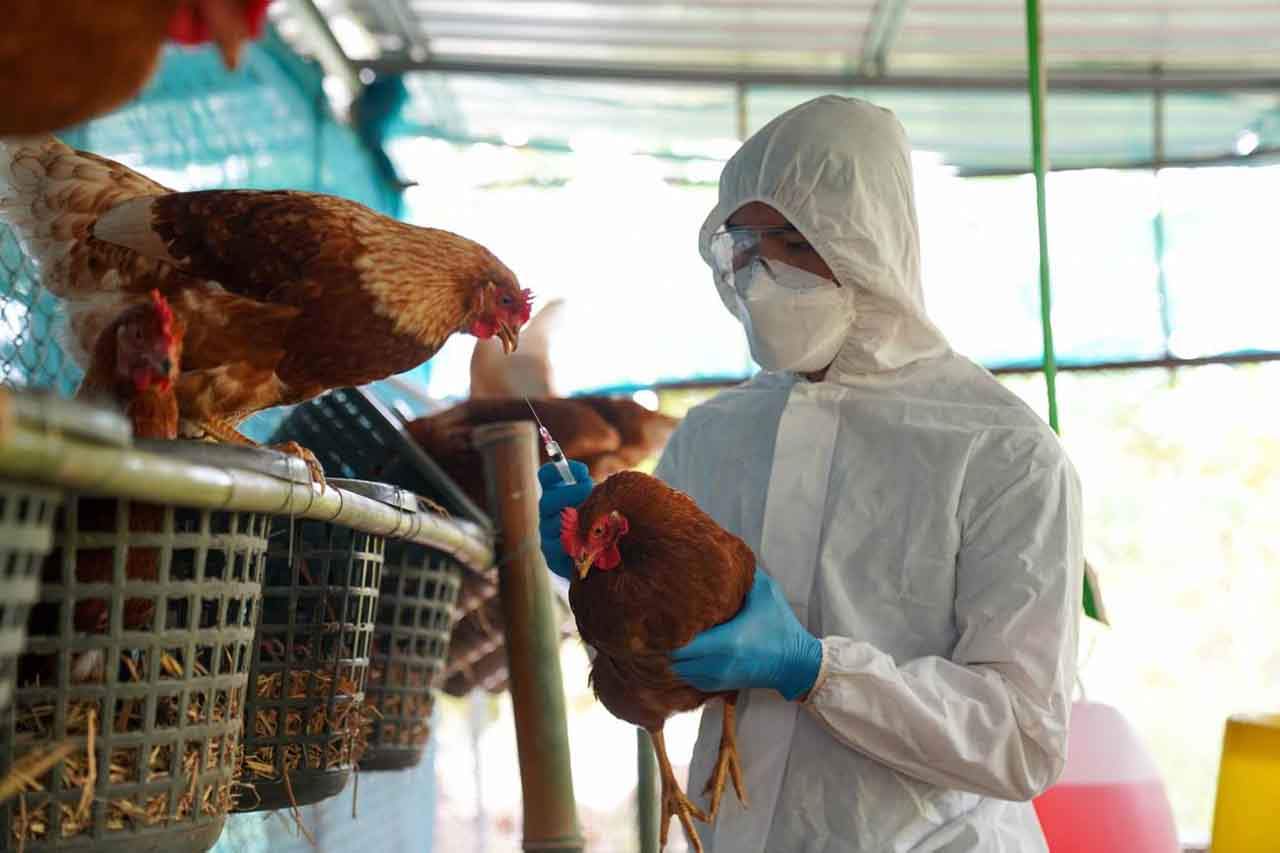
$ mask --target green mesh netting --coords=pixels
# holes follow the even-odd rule
[[[213,49],[168,48],[159,72],[141,95],[121,110],[60,134],[68,144],[115,159],[175,189],[186,190],[228,186],[314,190],[349,197],[392,216],[399,212],[399,188],[393,184],[355,132],[333,118],[322,89],[320,70],[294,54],[270,32],[261,42],[247,50],[240,70],[228,73]],[[80,371],[63,353],[58,343],[59,301],[40,289],[32,267],[9,228],[0,223],[0,385],[50,387],[69,394],[79,381]]]

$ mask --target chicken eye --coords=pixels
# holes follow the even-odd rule
[[[512,304],[513,301],[511,295],[504,295],[501,300],[501,303],[508,306]]]

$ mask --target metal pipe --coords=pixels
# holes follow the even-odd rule
[[[898,75],[875,77],[845,72],[804,72],[784,70],[748,70],[729,67],[701,66],[655,66],[615,63],[599,64],[490,60],[468,58],[450,59],[437,56],[423,61],[399,59],[364,61],[360,65],[377,73],[430,72],[595,80],[632,80],[694,85],[715,84],[833,89],[890,89],[1000,91],[1024,91],[1028,82],[1024,76],[979,75]],[[1152,77],[1147,73],[1062,72],[1055,74],[1050,90],[1068,92],[1145,92],[1156,91],[1199,92],[1274,91],[1280,88],[1280,75],[1218,70]]]
[[[352,61],[346,54],[329,25],[324,13],[318,8],[313,0],[290,0],[291,8],[301,25],[308,31],[315,48],[318,60],[327,72],[340,78],[354,96],[362,87],[357,71]]]
[[[499,584],[523,795],[523,850],[547,853],[581,853],[584,843],[577,818],[572,779],[563,685],[558,655],[559,637],[555,622],[548,573],[540,556],[536,505],[539,491],[536,479],[537,454],[536,433],[531,422],[493,424],[478,428],[472,433],[473,444],[482,455],[489,508],[498,528]]]
[[[1166,112],[1166,97],[1164,92],[1155,92],[1153,96],[1153,125],[1152,129],[1153,143],[1153,176],[1156,210],[1153,220],[1153,239],[1157,274],[1156,284],[1159,301],[1163,347],[1166,357],[1171,351],[1172,328],[1166,266],[1166,228],[1162,194],[1160,188],[1160,171],[1165,166],[1167,129]],[[1158,66],[1152,72],[1158,76],[1162,72]]]
[[[1253,167],[1268,164],[1280,157],[1280,146],[1259,147],[1248,155],[1240,155],[1234,151],[1211,155],[1154,158],[1142,160],[1112,161],[1098,161],[1090,164],[1059,166],[1048,164],[1048,172],[1059,173],[1094,170],[1143,171],[1161,168]],[[985,169],[979,168],[959,168],[955,176],[962,178],[1014,177],[1028,174],[1028,170],[1022,167]],[[1154,94],[1158,97],[1164,95],[1164,90],[1157,90]]]
[[[639,841],[639,853],[659,853],[659,831],[660,815],[658,805],[658,794],[656,761],[650,736],[646,730],[636,727],[637,747],[637,770],[638,774],[637,797],[637,826]]]
[[[1039,249],[1039,281],[1043,352],[1043,365],[1048,401],[1049,424],[1055,432],[1059,431],[1058,408],[1056,390],[1056,365],[1051,314],[1051,288],[1046,205],[1046,169],[1047,159],[1044,102],[1047,96],[1046,74],[1042,64],[1041,0],[1026,0],[1026,33],[1028,53],[1028,86],[1030,91],[1032,160],[1035,177]]]

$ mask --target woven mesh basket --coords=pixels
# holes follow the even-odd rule
[[[44,563],[42,589],[28,621],[28,651],[20,658],[13,706],[0,723],[0,775],[20,770],[38,783],[0,807],[0,839],[33,852],[53,850],[136,851],[206,851],[217,839],[230,805],[239,756],[242,710],[269,523],[268,515],[195,509],[73,494],[57,517],[54,551]]]
[[[340,792],[364,749],[365,708],[362,702],[385,546],[383,537],[328,522],[280,520],[273,536],[264,579],[262,615],[254,648],[248,697],[245,708],[245,749],[241,781],[253,785],[235,804],[238,811],[272,810],[316,803]],[[346,489],[344,481],[329,479],[331,485]]]
[[[392,770],[417,765],[429,735],[434,690],[438,685],[447,660],[457,597],[463,571],[462,565],[446,553],[399,540],[388,545],[365,699],[377,712],[369,723],[368,749],[360,764],[362,770]]]
[[[0,481],[0,712],[9,707],[15,681],[17,660],[26,643],[26,624],[29,610],[39,593],[39,573],[42,559],[51,549],[54,515],[62,494],[57,490],[14,482]]]

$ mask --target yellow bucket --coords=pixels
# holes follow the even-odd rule
[[[1227,722],[1216,798],[1211,853],[1280,853],[1280,714],[1232,716]]]

